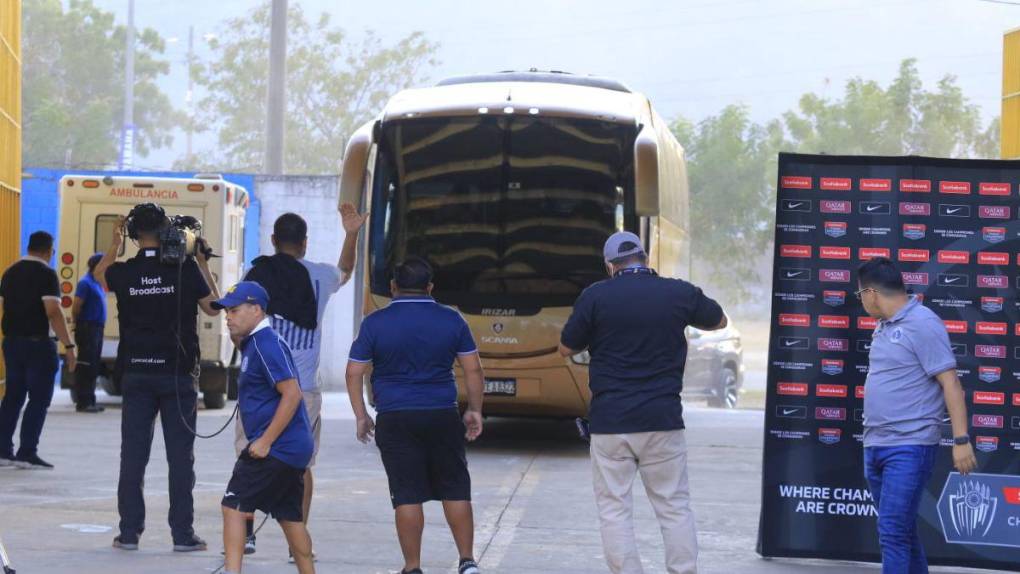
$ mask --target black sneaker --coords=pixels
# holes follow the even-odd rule
[[[253,555],[256,551],[256,538],[253,534],[246,539],[244,550],[244,555]]]
[[[409,571],[401,569],[401,574],[424,574],[421,568],[416,568]]]
[[[190,539],[179,542],[175,541],[173,547],[173,552],[188,552],[203,551],[207,550],[207,546],[206,542],[197,536],[193,535]]]
[[[16,467],[17,463],[13,455],[0,455],[0,467]]]
[[[15,465],[20,468],[24,469],[45,470],[54,469],[53,465],[45,461],[36,455],[26,456],[19,455],[15,459]]]
[[[93,405],[84,406],[80,406],[76,407],[76,412],[87,413],[101,413],[105,411],[105,407],[93,404]]]
[[[461,559],[458,571],[458,574],[480,574],[480,570],[477,564],[473,559],[469,558]]]
[[[130,551],[134,551],[138,550],[138,539],[135,537],[130,537],[123,535],[119,535],[113,539],[113,547],[123,550]]]

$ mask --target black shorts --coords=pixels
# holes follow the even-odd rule
[[[277,521],[303,522],[303,478],[305,470],[293,467],[271,456],[261,459],[251,458],[246,448],[237,460],[225,494],[221,502],[223,506],[245,513],[250,513],[258,510],[270,515]]]
[[[420,504],[430,500],[451,501],[471,501],[471,484],[465,453],[465,427],[456,408],[449,409],[387,412],[378,415],[375,437],[387,475],[393,507],[410,504]]]

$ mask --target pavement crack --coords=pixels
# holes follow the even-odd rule
[[[519,478],[510,493],[505,504],[500,510],[494,522],[489,535],[478,557],[479,562],[483,561],[501,528],[503,519],[509,509],[515,500],[518,493],[532,469],[539,455],[538,452],[533,452],[524,471],[520,474]]]

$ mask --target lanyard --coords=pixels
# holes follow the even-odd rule
[[[613,274],[614,278],[624,275],[635,274],[641,274],[648,275],[657,276],[657,272],[651,268],[643,267],[631,267],[618,270]]]

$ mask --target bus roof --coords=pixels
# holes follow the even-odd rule
[[[481,74],[451,77],[438,82],[437,86],[457,85],[471,83],[512,82],[529,82],[556,83],[592,87],[627,93],[632,91],[619,81],[603,77],[578,75],[560,71],[540,71],[533,69],[527,72],[505,71],[489,74]]]
[[[638,93],[592,85],[590,78],[577,82],[561,81],[572,76],[531,72],[522,74],[495,75],[457,78],[434,87],[404,90],[395,95],[388,103],[382,114],[383,121],[420,117],[476,116],[480,114],[530,114],[544,116],[573,117],[599,119],[616,123],[640,124],[649,115],[647,98]],[[556,81],[547,80],[551,75]]]

